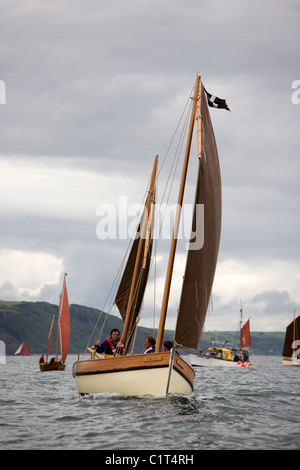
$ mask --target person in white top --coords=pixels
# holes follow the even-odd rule
[[[145,342],[144,345],[145,349],[144,354],[149,353],[154,353],[155,351],[155,347],[156,341],[154,337],[153,336],[149,336],[145,338]]]

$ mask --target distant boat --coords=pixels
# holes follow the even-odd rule
[[[69,347],[70,331],[70,318],[68,297],[65,279],[67,274],[65,274],[63,283],[62,294],[60,295],[59,312],[57,335],[56,352],[56,356],[54,357],[48,363],[48,358],[50,350],[51,342],[52,332],[55,316],[53,316],[52,322],[49,330],[47,347],[46,360],[44,360],[44,355],[42,355],[39,361],[40,369],[43,372],[48,371],[59,370],[64,371],[66,366],[65,363],[67,356]],[[61,347],[61,360],[58,359],[59,343]]]
[[[26,340],[25,342],[22,343],[14,354],[14,355],[25,356],[31,355],[31,352],[28,344]]]
[[[190,354],[190,361],[192,366],[213,367],[247,367],[252,364],[249,359],[249,348],[251,347],[250,326],[250,320],[249,318],[243,326],[242,311],[242,306],[240,312],[240,349],[232,348],[225,348],[226,341],[222,347],[215,346],[201,350],[198,354]]]
[[[130,396],[143,396],[147,395],[163,397],[175,393],[190,395],[193,390],[195,373],[190,364],[175,352],[175,348],[194,348],[198,346],[210,296],[218,257],[221,222],[221,180],[218,156],[213,129],[208,108],[208,96],[201,81],[201,76],[197,74],[192,100],[188,97],[192,108],[189,118],[188,135],[177,202],[177,208],[165,280],[155,352],[150,354],[140,354],[128,353],[128,347],[134,336],[147,279],[148,262],[151,258],[151,250],[153,235],[151,216],[154,209],[157,159],[154,165],[143,216],[140,224],[142,235],[136,238],[132,249],[135,253],[134,259],[130,254],[115,302],[124,321],[123,333],[115,355],[109,358],[99,359],[95,358],[78,360],[73,366],[73,374],[79,394],[94,393],[119,393]],[[169,300],[178,233],[193,132],[195,122],[197,122],[198,150],[197,175],[192,235],[187,256],[187,261],[179,305],[174,341],[174,346],[171,351],[161,351]],[[204,223],[200,225],[198,210],[200,205],[205,205]],[[204,244],[196,247],[199,231],[204,230]],[[225,108],[225,100],[219,100],[210,105]]]
[[[297,346],[300,346],[300,315],[295,319],[295,309],[294,311],[294,318],[292,322],[288,325],[286,329],[286,333],[282,355],[282,365],[300,366],[300,348],[297,348]]]

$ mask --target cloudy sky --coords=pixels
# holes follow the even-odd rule
[[[251,329],[265,331],[284,330],[292,317],[294,307],[300,314],[300,261],[299,257],[300,167],[300,90],[300,6],[298,0],[130,0],[44,0],[0,0],[1,15],[0,68],[1,72],[0,221],[0,300],[48,301],[57,304],[64,271],[68,273],[69,302],[99,308],[103,307],[129,240],[119,239],[100,240],[96,232],[99,221],[99,208],[108,203],[119,210],[120,196],[129,206],[140,202],[150,175],[155,154],[164,155],[176,124],[194,83],[198,68],[208,91],[227,100],[232,113],[222,110],[211,110],[220,159],[223,190],[223,214],[221,244],[211,304],[207,315],[206,330],[231,330],[237,327],[241,298],[245,317],[251,316]],[[142,324],[152,327],[153,293],[146,294]],[[167,327],[173,328],[177,301],[175,294],[171,298]]]

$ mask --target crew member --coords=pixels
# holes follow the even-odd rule
[[[95,350],[96,352],[97,357],[103,357],[100,353],[104,353],[104,357],[108,357],[112,357],[116,355],[116,351],[118,344],[121,340],[119,334],[120,336],[119,330],[117,329],[112,329],[110,333],[110,336],[105,339],[104,341],[100,342],[100,340],[96,341],[96,342],[93,349],[89,348],[87,349],[90,350]]]
[[[144,353],[154,353],[155,351],[155,347],[156,341],[154,337],[153,336],[149,336],[145,338],[145,344],[144,342],[145,349]]]

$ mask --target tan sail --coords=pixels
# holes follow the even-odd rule
[[[115,302],[119,310],[124,323],[124,328],[122,336],[122,343],[125,344],[128,336],[131,338],[136,326],[136,319],[139,315],[147,283],[151,259],[152,247],[152,207],[155,202],[155,185],[158,160],[158,155],[155,158],[149,190],[144,209],[127,263],[116,295]],[[131,339],[128,339],[125,350],[126,352],[129,347]]]

